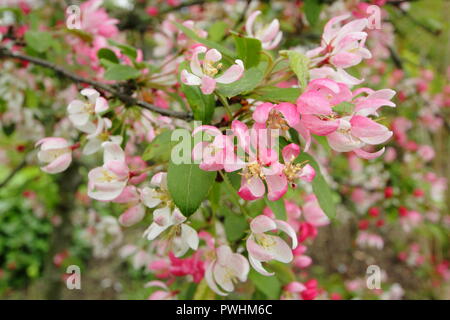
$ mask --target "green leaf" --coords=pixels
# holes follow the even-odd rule
[[[296,101],[301,91],[297,88],[290,88],[268,87],[263,87],[265,88],[258,89],[256,93],[252,93],[250,97],[255,99],[259,101],[271,102],[275,103],[286,102],[296,103]]]
[[[238,95],[244,93],[248,92],[256,88],[263,78],[263,72],[259,68],[253,67],[254,68],[247,69],[241,79],[230,84],[219,84],[217,90],[221,95],[228,97],[233,97]]]
[[[335,217],[336,211],[335,205],[331,189],[325,180],[321,172],[318,164],[312,156],[304,152],[299,155],[295,161],[297,163],[301,162],[306,161],[315,169],[316,174],[314,179],[312,182],[313,191],[317,198],[320,206],[325,213],[330,219]]]
[[[168,169],[168,189],[176,205],[184,215],[188,217],[196,211],[202,202],[207,196],[215,180],[217,172],[214,172],[201,170],[197,164],[176,164],[170,161]]]
[[[48,49],[51,47],[53,40],[52,36],[50,33],[41,31],[27,31],[25,34],[25,40],[28,46],[37,52],[42,53],[43,53]]]
[[[280,199],[276,201],[271,201],[267,199],[267,196],[265,199],[266,203],[275,215],[277,219],[284,220],[288,219],[287,218],[287,216],[284,201],[283,199]]]
[[[170,158],[171,152],[173,146],[176,142],[171,140],[172,130],[164,130],[158,135],[153,139],[147,147],[142,157],[146,161],[152,161],[160,163],[161,162],[168,162]]]
[[[242,239],[246,231],[249,227],[246,219],[244,215],[240,214],[240,215],[233,212],[229,208],[224,207],[225,216],[224,225],[228,241],[233,242]]]
[[[261,41],[257,39],[245,37],[241,37],[237,35],[233,35],[235,43],[238,58],[242,60],[246,69],[253,67],[258,65],[260,60],[260,53],[262,49]]]
[[[285,285],[291,282],[296,281],[296,277],[292,270],[290,265],[289,264],[285,264],[277,261],[271,261],[270,264],[270,268],[271,268],[273,272],[275,272],[276,276],[281,282],[284,286]]]
[[[309,68],[308,70],[309,59],[304,55],[298,52],[289,50],[286,53],[289,59],[289,63],[290,67],[294,72],[296,75],[298,79],[300,88],[303,90],[306,88],[308,82],[309,76]]]
[[[104,78],[107,80],[123,81],[125,80],[134,79],[140,76],[140,72],[134,68],[126,65],[114,65],[105,72]]]
[[[304,11],[307,19],[309,23],[313,26],[318,22],[320,13],[321,11],[321,5],[320,0],[305,0],[304,3]]]
[[[101,48],[97,53],[97,55],[99,59],[103,59],[111,62],[115,64],[119,64],[119,60],[116,55],[112,50],[105,48]]]
[[[274,300],[279,298],[281,290],[281,284],[277,278],[273,276],[266,276],[262,275],[251,269],[249,273],[249,278],[254,284],[258,290],[265,294],[268,299]]]
[[[185,95],[188,102],[193,113],[195,120],[199,120],[204,124],[209,124],[213,116],[216,104],[214,95],[212,94],[207,95],[203,94],[198,86],[192,86],[182,83],[179,78],[179,82],[181,83],[181,89]],[[182,70],[188,69],[188,62],[183,62],[179,67],[179,76]]]
[[[209,28],[208,32],[208,36],[211,41],[213,41],[217,42],[222,40],[226,33],[228,28],[229,28],[229,24],[224,21],[217,21]]]
[[[137,58],[137,51],[134,47],[124,44],[122,44],[110,39],[108,39],[108,43],[111,45],[116,47],[120,49],[123,54],[134,60]]]
[[[179,29],[188,37],[198,42],[203,44],[209,48],[214,48],[218,50],[219,51],[230,60],[234,60],[236,57],[234,53],[232,51],[218,43],[204,38],[199,37],[195,31],[177,22],[170,22],[173,24]]]
[[[213,94],[206,95],[202,93],[198,86],[192,86],[181,84],[181,90],[183,91],[192,110],[193,111],[194,119],[200,121],[204,124],[209,124],[213,116],[215,107],[215,99]]]

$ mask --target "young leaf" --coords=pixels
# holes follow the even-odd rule
[[[97,53],[97,55],[99,59],[103,59],[111,62],[115,64],[119,64],[119,60],[116,55],[112,50],[105,48],[101,48]]]
[[[184,215],[188,217],[196,211],[202,202],[207,197],[216,177],[216,172],[207,171],[201,170],[197,164],[176,164],[170,161],[168,169],[168,189],[176,205]]]
[[[258,68],[254,67],[247,70],[245,70],[244,74],[241,79],[233,83],[229,84],[219,84],[217,89],[219,93],[227,97],[233,97],[243,93],[248,92],[252,90],[262,81],[263,75],[262,71]]]
[[[251,269],[249,273],[249,278],[254,284],[258,290],[265,294],[267,298],[272,300],[274,299],[278,299],[281,291],[281,284],[277,278],[273,276],[271,277],[262,275]]]
[[[124,44],[122,44],[110,39],[108,39],[108,43],[111,45],[116,47],[120,49],[123,54],[134,60],[137,58],[137,51],[134,47]]]
[[[206,95],[202,93],[198,86],[192,86],[181,84],[181,89],[185,95],[190,106],[193,112],[194,119],[200,121],[204,124],[209,124],[213,116],[215,107],[215,99],[213,94]]]
[[[44,52],[51,47],[53,40],[52,36],[50,33],[41,31],[33,31],[31,30],[26,32],[24,37],[26,42],[28,46],[37,52],[42,53]]]
[[[321,5],[320,0],[305,0],[304,3],[304,11],[307,19],[309,23],[313,26],[316,24],[319,19],[319,17],[321,9]]]
[[[146,161],[165,162],[169,161],[171,153],[172,147],[176,143],[171,140],[172,130],[164,130],[151,141],[144,152],[142,158]]]
[[[300,88],[303,90],[305,89],[308,81],[309,76],[309,72],[308,67],[309,59],[304,55],[298,52],[290,50],[291,51],[287,51],[287,56],[288,54],[290,68],[293,70],[296,75],[298,79]]]
[[[196,32],[189,28],[188,28],[181,24],[173,21],[172,23],[188,37],[198,42],[203,44],[209,48],[214,48],[218,50],[220,52],[226,57],[230,60],[234,60],[236,58],[234,53],[232,51],[218,43],[215,42],[198,36]]]
[[[228,28],[230,27],[229,24],[224,21],[216,21],[209,29],[208,34],[208,38],[212,41],[218,42],[219,41],[224,37],[226,33]]]
[[[229,208],[224,208],[225,216],[224,226],[227,238],[231,243],[240,239],[244,236],[245,232],[249,227],[246,219],[244,215],[240,214],[240,215],[233,212]]]
[[[297,98],[300,94],[300,90],[297,88],[289,88],[267,87],[263,87],[265,88],[258,89],[256,93],[252,93],[250,97],[255,99],[255,100],[271,102],[275,103],[286,102],[296,103]]]
[[[329,186],[325,180],[321,172],[318,164],[312,156],[304,152],[299,155],[295,161],[297,163],[301,162],[306,161],[315,169],[316,175],[312,183],[313,191],[317,198],[320,206],[325,213],[330,219],[335,217],[335,204],[333,199],[332,192]]]
[[[235,43],[238,58],[242,60],[246,69],[253,67],[258,65],[260,60],[260,54],[262,47],[260,40],[252,38],[242,37],[233,34],[233,36]]]
[[[107,80],[123,81],[126,80],[134,79],[140,76],[140,72],[132,67],[125,65],[120,65],[116,64],[118,65],[114,65],[105,72],[104,78]]]

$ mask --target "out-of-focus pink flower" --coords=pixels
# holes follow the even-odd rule
[[[176,299],[176,295],[175,293],[170,291],[168,287],[164,282],[156,280],[146,283],[145,286],[146,288],[157,287],[162,289],[164,290],[157,290],[152,293],[148,298],[148,300],[171,300]]]
[[[284,292],[281,298],[283,300],[300,300],[300,293],[307,289],[302,283],[295,281],[296,282],[291,282],[286,285],[283,289]]]
[[[311,194],[306,197],[306,201],[302,208],[304,214],[305,220],[316,227],[319,227],[327,225],[331,222],[325,213],[324,213],[319,204],[315,195]]]
[[[241,60],[237,59],[233,65],[220,75],[217,76],[222,66],[219,62],[222,58],[221,53],[215,49],[206,50],[208,49],[203,46],[198,46],[194,51],[190,64],[191,72],[190,72],[185,69],[181,72],[181,80],[184,84],[196,86],[200,86],[201,90],[203,94],[211,94],[215,89],[217,83],[228,84],[232,83],[240,79],[244,72],[244,66]],[[204,59],[200,62],[198,55],[201,53],[205,53]]]
[[[119,23],[119,20],[111,18],[109,16],[105,9],[100,7],[103,5],[103,0],[90,0],[83,3],[80,7],[82,14],[82,30],[97,35],[107,38],[115,37],[119,32],[119,31],[116,25]]]
[[[197,252],[190,257],[182,259],[177,257],[170,251],[169,256],[171,266],[170,264],[169,270],[172,275],[179,276],[185,276],[189,275],[192,276],[195,283],[199,283],[203,279],[205,272],[205,263],[200,258],[199,252]]]
[[[41,148],[37,155],[40,162],[46,163],[48,164],[40,169],[46,172],[52,174],[59,173],[66,170],[69,166],[72,160],[72,150],[71,146],[68,141],[62,138],[54,137],[48,137],[42,139],[37,142],[35,146]]]
[[[368,247],[375,248],[379,250],[383,249],[384,243],[384,241],[382,237],[376,234],[371,233],[365,231],[359,232],[357,237],[356,242],[360,247]]]
[[[430,161],[435,157],[435,153],[434,149],[430,146],[426,145],[423,145],[418,148],[417,152],[422,159],[426,162]]]
[[[274,274],[270,273],[263,268],[262,263],[272,260],[276,260],[285,263],[291,262],[293,259],[293,254],[291,249],[287,243],[284,240],[277,236],[266,234],[266,232],[279,229],[289,235],[292,240],[292,249],[297,248],[297,237],[294,230],[292,228],[287,222],[280,220],[272,219],[264,215],[260,215],[252,220],[250,224],[251,234],[247,240],[246,245],[249,256],[250,263],[256,271],[267,276]]]
[[[213,291],[220,295],[226,296],[228,292],[234,291],[234,283],[238,280],[242,282],[246,282],[249,269],[249,265],[247,260],[243,255],[232,252],[230,246],[223,245],[216,249],[216,257],[209,264],[206,270],[205,277],[208,284]]]
[[[257,18],[262,12],[258,10],[253,12],[247,19],[245,26],[246,31],[249,36],[260,40],[262,44],[263,49],[271,50],[278,46],[282,38],[282,31],[281,33],[278,19],[274,19],[268,26],[263,26],[255,23]]]

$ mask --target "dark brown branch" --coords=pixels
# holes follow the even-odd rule
[[[165,116],[187,120],[192,119],[192,115],[189,113],[162,109],[155,106],[144,101],[136,99],[125,93],[109,85],[100,82],[85,78],[66,70],[63,68],[45,60],[35,57],[25,55],[20,53],[14,52],[4,47],[0,47],[0,57],[9,58],[13,58],[26,61],[52,70],[61,75],[75,82],[88,84],[98,90],[101,90],[109,93],[123,102],[128,105],[134,105]]]

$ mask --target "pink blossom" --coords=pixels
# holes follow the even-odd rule
[[[157,290],[152,293],[148,298],[148,300],[171,300],[176,299],[176,295],[175,293],[170,291],[168,287],[164,282],[156,280],[154,280],[145,284],[146,289],[147,288],[156,287],[163,289],[161,290]]]
[[[217,83],[228,84],[232,83],[240,79],[244,72],[244,66],[242,61],[238,59],[234,65],[220,75],[216,77],[222,67],[222,64],[218,62],[222,59],[221,53],[215,49],[206,50],[208,49],[203,46],[198,46],[194,51],[190,64],[191,72],[190,72],[185,69],[181,72],[181,81],[188,85],[200,86],[201,90],[203,94],[211,94],[215,89]],[[204,59],[200,62],[198,55],[201,53],[205,53]]]
[[[105,142],[103,146],[104,148],[104,166],[96,168],[90,171],[88,175],[89,180],[88,187],[88,194],[91,198],[102,201],[111,201],[120,195],[128,183],[129,175],[129,169],[125,162],[125,154],[119,145],[109,142]]]
[[[60,173],[66,170],[69,166],[72,160],[72,149],[70,145],[66,140],[62,138],[52,137],[47,137],[49,138],[44,138],[38,141],[35,146],[41,148],[37,155],[40,162],[46,163],[48,164],[40,169],[46,172],[52,174]]]
[[[319,227],[327,225],[331,222],[330,221],[326,214],[324,213],[319,204],[315,195],[311,194],[306,197],[306,201],[304,205],[303,206],[303,211],[305,219],[308,222],[316,227]]]
[[[430,161],[435,157],[435,153],[434,149],[430,146],[426,145],[423,145],[419,147],[417,151],[418,155],[426,162]]]
[[[368,22],[366,18],[350,21],[341,27],[341,22],[349,18],[348,14],[332,18],[325,26],[320,47],[314,49],[307,52],[307,56],[310,58],[312,63],[318,66],[329,64],[337,68],[347,68],[359,64],[361,60],[371,58],[371,53],[365,46],[365,42],[367,37],[367,33],[362,31],[366,28]]]
[[[269,25],[265,26],[259,25],[255,25],[256,18],[262,13],[258,10],[253,12],[248,18],[245,25],[245,29],[249,37],[258,39],[261,41],[263,49],[271,50],[278,46],[282,38],[282,31],[281,33],[278,19],[274,19]]]
[[[177,277],[181,276],[185,276],[189,275],[192,276],[195,283],[199,283],[203,279],[205,272],[205,265],[204,261],[200,260],[200,256],[199,252],[194,253],[191,257],[187,258],[181,259],[177,257],[171,252],[169,254],[170,264],[169,271],[172,275],[178,276]]]
[[[116,25],[119,23],[119,20],[111,18],[109,16],[105,9],[101,7],[103,3],[103,0],[90,0],[83,3],[80,7],[82,14],[82,29],[87,32],[107,38],[115,37],[119,32],[119,31]]]
[[[265,128],[274,130],[278,130],[287,131],[291,127],[293,127],[297,125],[299,121],[299,115],[297,109],[295,105],[290,103],[281,103],[277,105],[267,102],[257,106],[255,110],[252,115],[253,118],[260,128]]]
[[[228,292],[234,291],[234,283],[238,280],[242,282],[246,282],[249,269],[249,265],[247,259],[242,255],[237,253],[233,253],[230,247],[225,245],[223,245],[216,249],[216,257],[209,263],[205,274],[205,278],[208,284],[213,291],[220,295],[226,296]]]
[[[247,240],[246,245],[249,256],[248,255],[250,263],[256,271],[264,275],[269,276],[274,274],[267,271],[263,268],[262,263],[272,260],[276,260],[287,264],[293,260],[293,254],[291,249],[287,243],[281,238],[277,236],[266,234],[266,232],[278,229],[288,234],[292,241],[292,249],[297,248],[297,237],[294,230],[287,222],[280,220],[272,219],[264,215],[260,215],[252,220],[250,224],[251,234]]]

